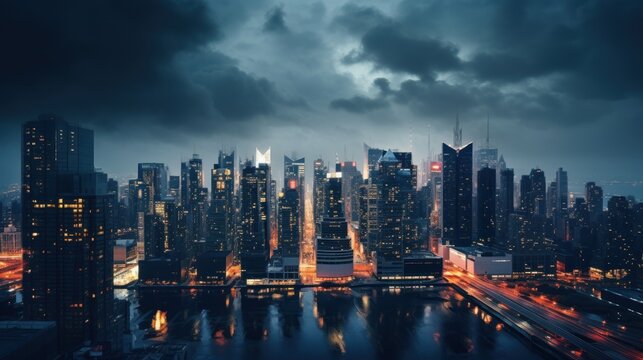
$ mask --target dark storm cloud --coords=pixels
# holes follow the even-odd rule
[[[352,33],[357,33],[361,34],[370,29],[377,26],[388,25],[392,25],[392,20],[376,8],[372,7],[349,3],[341,7],[339,12],[332,22],[333,25],[344,29]]]
[[[460,66],[460,61],[457,55],[458,49],[451,44],[426,37],[415,37],[402,33],[396,26],[378,26],[366,32],[361,41],[362,49],[351,53],[343,59],[346,64],[365,61],[370,61],[382,67],[395,71],[405,72],[423,77],[432,77],[435,71],[446,71],[455,69]]]
[[[287,32],[288,28],[285,22],[285,14],[283,5],[280,5],[269,10],[266,14],[266,20],[263,27],[264,31],[269,32]]]
[[[16,1],[4,2],[0,10],[0,43],[4,44],[0,62],[3,75],[0,86],[0,116],[7,121],[24,121],[42,111],[58,112],[72,119],[90,123],[103,128],[117,128],[130,124],[157,126],[191,132],[201,132],[227,126],[231,122],[274,113],[279,106],[288,104],[269,80],[243,72],[231,58],[212,50],[211,46],[223,37],[213,9],[203,1],[142,0],[138,1],[68,1],[64,4],[42,1],[37,3]],[[196,68],[185,63],[202,65]]]
[[[337,99],[332,101],[330,105],[331,108],[344,110],[353,113],[366,113],[383,108],[388,107],[388,103],[385,99],[379,98],[369,98],[361,96],[355,96],[348,99]]]

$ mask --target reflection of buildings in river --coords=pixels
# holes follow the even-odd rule
[[[313,307],[313,315],[317,318],[318,326],[325,332],[328,341],[334,351],[341,353],[346,353],[346,345],[343,333],[349,317],[354,308],[353,299],[350,288],[345,291],[336,290],[330,291],[318,290],[315,291],[315,297]]]
[[[301,326],[301,319],[303,311],[303,306],[301,297],[303,294],[298,290],[291,290],[275,293],[279,295],[273,297],[275,303],[276,303],[280,321],[283,336],[288,338],[293,337],[295,333],[299,333]]]
[[[373,344],[379,359],[390,359],[400,357],[410,348],[418,326],[424,317],[427,301],[421,297],[423,293],[411,294],[412,289],[395,289],[391,291],[387,288],[373,289],[362,295],[361,301],[358,301],[358,307],[365,318],[369,337]]]
[[[241,291],[241,320],[243,328],[243,332],[246,339],[253,340],[260,340],[268,336],[269,331],[267,319],[269,314],[270,297],[260,294],[256,294],[249,291]]]
[[[435,339],[440,342],[440,347],[446,358],[455,354],[465,354],[474,351],[474,344],[471,338],[471,326],[470,321],[472,317],[470,313],[471,309],[468,308],[468,303],[458,294],[452,297],[445,304],[447,311],[442,318],[441,331]]]
[[[194,323],[195,328],[193,332],[199,332],[202,341],[207,337],[212,339],[218,345],[223,345],[235,335],[236,327],[236,322],[233,310],[234,304],[234,299],[229,290],[225,289],[220,290],[205,290],[196,292],[196,300],[199,309],[203,309],[201,313],[200,321]]]

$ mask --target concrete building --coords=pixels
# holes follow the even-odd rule
[[[504,252],[484,247],[451,247],[449,250],[450,254],[449,258],[452,263],[459,268],[474,275],[487,276],[494,278],[507,278],[512,276],[512,255]]]

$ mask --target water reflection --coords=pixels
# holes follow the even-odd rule
[[[156,342],[192,342],[197,359],[222,358],[272,359],[299,358],[333,359],[338,358],[370,358],[383,359],[444,358],[463,357],[469,359],[503,358],[519,352],[523,360],[536,359],[540,357],[505,331],[500,323],[452,290],[439,288],[431,289],[370,288],[346,289],[305,289],[301,290],[269,289],[258,291],[239,290],[187,291],[131,291],[126,294],[131,304],[132,329],[136,329],[134,347],[144,347]]]

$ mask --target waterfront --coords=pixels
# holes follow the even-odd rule
[[[303,358],[330,359],[340,358],[355,359],[367,358],[372,359],[459,358],[473,359],[510,358],[519,353],[522,360],[536,359],[542,357],[510,333],[492,317],[449,288],[362,288],[354,289],[279,291],[272,290],[251,294],[239,290],[188,291],[117,290],[117,296],[131,301],[131,320],[135,346],[144,346],[159,342],[189,342],[197,359],[221,358],[274,359],[299,359]]]

